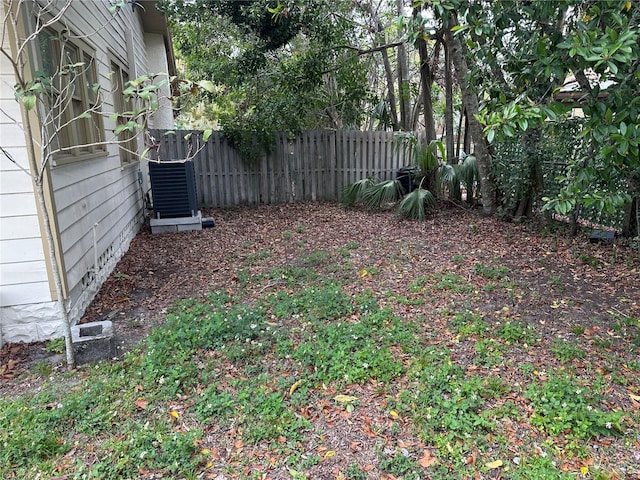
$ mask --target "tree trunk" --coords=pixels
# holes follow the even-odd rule
[[[422,37],[417,40],[420,63],[420,77],[422,88],[422,93],[424,113],[426,140],[427,144],[433,140],[436,140],[435,122],[434,120],[432,98],[432,88],[433,78],[431,68],[429,62],[428,48],[426,42]]]
[[[623,224],[622,235],[629,238],[634,238],[640,235],[640,173],[627,180],[628,186],[628,193],[631,195],[632,199],[626,206]]]
[[[48,212],[44,190],[44,175],[46,171],[46,164],[49,158],[43,151],[43,166],[39,169],[37,163],[34,142],[30,142],[27,150],[29,163],[36,189],[36,195],[38,203],[38,207],[42,217],[45,237],[47,242],[48,252],[50,258],[53,280],[64,331],[65,344],[67,368],[71,370],[75,369],[76,365],[72,339],[71,324],[68,313],[64,296],[60,266],[56,253],[53,230]],[[24,126],[26,138],[33,138],[33,129],[30,116],[26,111]]]
[[[451,56],[452,62],[456,70],[462,94],[462,100],[466,110],[469,124],[469,129],[475,145],[475,156],[477,160],[480,177],[480,191],[482,199],[483,211],[483,215],[492,215],[496,212],[495,190],[495,186],[490,174],[491,158],[487,142],[483,132],[482,126],[476,117],[479,112],[479,108],[477,96],[468,84],[468,68],[462,45],[457,37],[452,36],[451,43]],[[457,21],[451,24],[456,25]]]
[[[396,132],[399,128],[399,124],[393,71],[389,57],[389,55],[387,48],[380,50],[385,70],[385,75],[387,86],[387,98],[392,124],[392,129]],[[385,29],[380,20],[377,11],[371,2],[359,2],[360,7],[367,10],[371,16],[372,20],[375,24],[378,33],[383,34]]]
[[[633,238],[639,235],[638,222],[638,218],[640,218],[640,212],[638,208],[638,201],[640,197],[634,197],[625,207],[625,211],[622,232],[622,236],[629,238]]]
[[[409,92],[410,85],[408,79],[408,57],[405,44],[398,45],[397,54],[398,81],[400,113],[400,125],[401,129],[407,131],[411,130],[411,108]],[[401,14],[404,8],[404,4],[403,0],[397,0],[397,5],[398,13]]]
[[[51,272],[61,318],[65,340],[67,368],[72,371],[76,366],[72,340],[71,325],[64,296],[63,282],[59,259],[56,253],[53,228],[46,201],[44,185],[47,165],[50,159],[50,151],[48,146],[42,146],[39,157],[36,150],[36,140],[28,141],[26,150],[29,168],[29,173],[35,187],[37,206],[42,222],[51,268]],[[0,43],[0,55],[5,56],[8,60],[15,74],[17,85],[24,91],[28,87],[25,78],[25,63],[23,55],[29,50],[14,27],[24,20],[20,5],[9,3],[7,12],[3,10],[2,29],[9,32],[9,46]],[[23,117],[23,128],[26,139],[34,139],[34,118],[23,102],[19,102]],[[47,130],[52,124],[47,124],[47,116],[39,109],[42,105],[35,105],[36,112],[41,132],[42,145],[50,145],[46,140]],[[71,5],[71,0],[67,0],[60,5],[54,18],[60,19]],[[18,54],[12,56],[10,48],[12,42],[17,48]],[[37,163],[40,157],[40,165]]]
[[[458,159],[455,154],[454,145],[454,130],[453,107],[453,75],[451,69],[450,40],[451,32],[447,31],[445,33],[444,51],[445,65],[445,125],[446,145],[447,161],[451,164],[458,164]]]
[[[387,83],[387,97],[392,123],[392,129],[395,131],[399,129],[399,124],[397,110],[397,105],[394,86],[393,74],[387,50],[381,50]]]
[[[467,155],[471,153],[471,138],[470,133],[468,115],[466,109],[467,108],[463,108],[464,116],[464,126],[463,147],[464,151]]]
[[[456,159],[460,159],[461,157],[461,149],[462,133],[463,121],[465,117],[464,108],[464,106],[462,106],[458,123],[456,148],[455,155]]]

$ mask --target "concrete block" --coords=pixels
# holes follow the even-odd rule
[[[615,231],[601,230],[597,229],[593,230],[589,238],[590,243],[611,243],[615,240],[616,233]]]
[[[100,321],[76,325],[71,328],[72,334],[72,338],[77,365],[111,359],[116,356],[114,328],[111,321]]]
[[[151,218],[150,223],[152,234],[160,233],[164,233],[182,231],[202,230],[202,216],[201,211],[197,211],[197,215],[188,217],[168,218],[161,219],[155,218]]]

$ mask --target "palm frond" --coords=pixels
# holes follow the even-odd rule
[[[474,188],[479,182],[479,174],[478,165],[476,157],[472,155],[467,155],[462,164],[456,166],[457,173],[461,183],[462,183],[467,191],[467,197],[469,200],[473,196]]]
[[[401,183],[397,180],[388,180],[382,182],[376,183],[372,185],[362,193],[362,199],[365,205],[368,210],[375,210],[380,208],[384,204],[394,202],[401,198],[403,193]]]
[[[424,176],[425,175],[437,169],[439,164],[438,151],[444,160],[446,154],[443,143],[437,140],[433,140],[427,145],[417,145],[414,151],[414,162],[422,171]]]
[[[460,196],[460,178],[458,174],[458,165],[442,164],[438,169],[436,178],[438,187],[441,193],[448,192],[449,196],[454,199],[458,199]]]
[[[375,184],[374,180],[371,178],[366,178],[344,187],[342,197],[342,203],[346,206],[350,207],[354,205],[358,200],[361,200],[365,191]]]
[[[415,148],[418,146],[418,138],[414,133],[410,132],[395,132],[393,137],[392,148],[393,152],[402,153],[405,159],[405,163],[409,162],[413,162]]]
[[[404,196],[397,209],[397,213],[404,217],[420,221],[424,221],[426,217],[426,208],[428,207],[435,206],[436,202],[435,198],[430,191],[422,188],[419,188]]]

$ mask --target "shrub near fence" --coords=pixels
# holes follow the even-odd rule
[[[542,178],[542,188],[534,194],[534,210],[539,212],[544,204],[543,197],[553,198],[558,195],[563,184],[558,178],[567,175],[570,166],[581,161],[588,155],[580,133],[582,126],[581,118],[559,122],[548,122],[542,126],[537,141],[527,150],[522,137],[507,138],[495,143],[492,165],[492,172],[501,196],[501,211],[514,211],[522,195],[534,181],[535,170],[539,168]],[[622,227],[624,213],[622,209],[613,214],[598,213],[595,207],[580,208],[578,219],[585,222],[618,229]],[[623,192],[626,186],[622,184],[618,186]]]
[[[343,187],[367,177],[385,180],[394,178],[398,169],[411,163],[402,150],[393,148],[393,132],[376,131],[314,130],[291,136],[284,133],[278,134],[272,152],[254,164],[246,164],[220,132],[214,132],[204,147],[194,158],[199,203],[201,207],[217,208],[244,205],[269,204],[303,201],[340,201]],[[192,131],[176,131],[170,134],[163,130],[151,130],[151,134],[159,143],[158,153],[160,160],[175,160],[188,157],[189,142],[185,137]]]

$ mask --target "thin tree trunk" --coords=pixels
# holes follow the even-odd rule
[[[385,48],[380,51],[383,61],[387,86],[387,98],[392,124],[392,129],[396,132],[399,128],[398,114],[393,71],[389,57],[388,50]],[[374,6],[371,2],[358,2],[361,8],[368,10],[376,29],[377,33],[384,34],[384,27],[381,22]]]
[[[449,38],[452,32],[446,31],[445,34],[444,48],[445,68],[445,122],[446,150],[448,163],[452,164],[456,164],[458,159],[455,154],[454,147],[454,130],[453,107],[453,76],[451,68],[450,47]]]
[[[464,108],[464,130],[463,145],[464,151],[467,155],[471,153],[471,139],[469,125],[469,119],[468,114],[466,108]]]
[[[464,53],[462,44],[457,37],[452,36],[451,41],[451,56],[452,62],[456,70],[462,94],[462,100],[466,110],[469,124],[469,129],[475,145],[475,155],[477,160],[480,177],[480,191],[482,199],[483,211],[483,215],[493,215],[496,210],[496,202],[495,198],[496,192],[495,186],[490,174],[491,157],[486,139],[484,135],[482,126],[476,117],[479,112],[479,108],[477,96],[467,83],[468,81],[468,68]],[[452,26],[458,23],[454,20]]]
[[[381,51],[385,72],[387,84],[387,98],[389,105],[389,109],[391,116],[392,124],[392,128],[394,131],[398,130],[399,121],[398,123],[397,105],[395,93],[393,74],[388,53],[385,49]]]
[[[410,108],[409,93],[408,70],[408,64],[406,50],[405,46],[403,45],[398,47],[397,51],[398,71],[397,80],[398,80],[400,115],[399,123],[400,129],[406,131],[410,130]]]
[[[464,111],[464,105],[461,109],[460,114],[458,125],[457,134],[456,151],[455,153],[456,159],[460,159],[461,155],[461,151],[462,131],[463,121],[465,116]]]
[[[399,45],[397,51],[399,100],[400,110],[400,123],[401,129],[407,131],[411,130],[411,107],[409,91],[410,85],[408,79],[408,57],[405,44]],[[397,0],[397,5],[398,13],[401,14],[404,8],[404,4],[403,0]]]
[[[67,368],[71,370],[75,369],[76,365],[72,338],[71,323],[68,313],[64,296],[60,266],[56,252],[53,231],[44,193],[44,175],[46,171],[46,164],[48,158],[43,151],[42,169],[39,169],[36,160],[36,155],[34,142],[28,142],[28,157],[31,170],[36,188],[36,194],[38,202],[38,207],[42,216],[44,231],[48,249],[48,253],[50,258],[53,280],[64,331]],[[33,138],[33,127],[28,112],[25,116],[24,126],[26,138]]]
[[[640,235],[640,174],[627,179],[628,191],[632,198],[625,208],[622,235],[626,237],[633,238]]]
[[[433,78],[429,60],[428,50],[426,42],[423,38],[418,38],[418,47],[420,62],[420,77],[422,88],[422,93],[424,113],[426,140],[427,144],[433,140],[436,140],[435,122],[434,120],[432,98],[432,86]]]
[[[35,190],[38,210],[42,218],[43,226],[51,268],[51,272],[57,299],[56,300],[60,312],[65,341],[67,369],[71,370],[75,369],[76,365],[72,339],[71,324],[65,301],[62,276],[59,260],[56,251],[53,230],[45,196],[44,185],[47,164],[50,159],[50,153],[46,146],[41,152],[41,166],[37,161],[36,143],[33,139],[34,131],[33,118],[23,103],[19,104],[24,114],[23,126],[26,138],[33,140],[27,142],[27,155],[29,167],[29,173],[35,186]],[[22,56],[27,49],[24,48],[26,44],[22,44],[15,27],[22,18],[19,5],[10,4],[6,5],[7,11],[3,11],[3,29],[9,29],[9,45],[12,41],[18,52],[14,57],[6,45],[0,45],[0,55],[4,55],[9,61],[13,69],[17,83],[23,91],[26,90],[27,84],[24,78],[24,64]],[[46,126],[46,119],[40,112],[36,110],[41,130],[41,139],[45,145]],[[47,21],[51,22],[62,17],[71,5],[71,0],[67,0],[59,9],[54,18]]]

